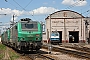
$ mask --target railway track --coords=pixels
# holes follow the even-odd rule
[[[36,59],[41,60],[55,60],[55,59],[46,55],[40,54],[29,54],[28,57],[32,60],[38,60]]]
[[[75,47],[65,46],[65,48],[69,48],[78,50],[84,52],[90,53],[90,48],[84,47]]]
[[[70,49],[64,49],[60,48],[60,50],[61,52],[70,54],[78,57],[83,58],[90,59],[90,54],[89,53],[76,50]]]
[[[32,60],[56,60],[56,59],[49,55],[48,52],[42,51],[41,50],[37,52],[28,52],[30,53],[25,52],[23,56],[24,56],[29,59]]]
[[[63,47],[57,46],[59,47],[52,45],[52,51],[55,51],[64,53],[68,54],[79,57],[80,58],[90,59],[90,52],[87,50],[87,51],[85,49],[86,49],[88,48],[82,49],[78,48],[65,47]],[[48,49],[48,45],[43,45],[43,49],[44,48]],[[85,50],[83,51],[81,50]]]

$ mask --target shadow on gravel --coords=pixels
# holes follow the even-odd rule
[[[40,50],[38,51],[29,51],[23,52],[26,54],[48,54],[48,52]]]
[[[24,51],[19,51],[15,50],[16,52],[23,56],[25,55],[34,54],[48,54],[48,52],[40,50],[36,51],[26,51],[22,52]]]

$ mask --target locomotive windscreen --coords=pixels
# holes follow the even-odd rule
[[[38,28],[37,23],[28,23],[22,22],[21,25],[22,30],[38,30]]]
[[[60,35],[56,32],[52,32],[51,36],[57,36]]]

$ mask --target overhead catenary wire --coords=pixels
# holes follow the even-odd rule
[[[30,0],[30,1],[24,8],[28,7],[29,5],[33,0]]]
[[[26,9],[24,8],[18,3],[14,0],[13,0],[14,2],[24,10]]]
[[[79,2],[78,0],[77,2],[76,2],[73,4],[65,8],[65,9],[69,9],[74,7],[75,6],[79,4],[79,3]],[[90,12],[90,9],[87,10],[83,12],[81,12],[81,14],[85,14],[85,13]],[[81,2],[80,3],[82,3],[82,2],[86,0],[81,0],[79,1],[83,1]],[[90,14],[89,13],[87,14],[86,15]],[[89,6],[90,6],[90,5],[89,4]]]
[[[17,1],[13,0],[16,4],[24,10],[26,11],[26,9],[21,6]],[[32,0],[25,6],[27,7],[33,0]],[[30,13],[30,12],[29,11],[29,13]],[[32,16],[33,16],[33,15],[32,14]],[[35,17],[34,16],[34,18],[35,18]]]
[[[30,3],[34,0],[30,0],[30,2],[24,7],[21,6],[17,1],[13,0],[16,4],[24,10],[27,11],[25,8],[30,5]],[[34,13],[32,13],[32,16],[34,16]],[[9,2],[7,0],[4,1]],[[33,12],[34,12],[34,11],[33,10]],[[29,13],[30,13],[30,12],[29,11]],[[46,15],[46,14],[45,13],[45,15]]]
[[[79,2],[78,0],[77,2],[73,4],[66,8],[67,10],[67,8],[71,8],[74,7],[74,6],[79,4],[79,3]],[[89,12],[90,12],[90,9],[86,11],[81,13],[82,14]],[[79,0],[81,1],[83,1],[81,2],[80,3],[83,3],[82,2],[86,0]],[[89,6],[90,6],[90,5],[89,4]]]
[[[77,2],[73,4],[65,8],[65,9],[69,9],[73,7],[79,3]]]
[[[78,5],[78,4],[84,2],[82,1],[76,1],[75,3],[65,8],[65,9],[69,9],[74,7]]]
[[[90,17],[87,15],[90,15],[90,10],[88,10],[84,13],[89,12],[86,14],[86,18],[87,16]]]
[[[81,13],[82,14],[83,14],[88,15],[90,11],[90,9],[87,10]],[[90,6],[90,5],[89,4],[89,6]],[[86,13],[87,13],[88,14],[86,14]]]
[[[15,5],[6,0],[4,1],[15,7],[16,9],[17,7]]]

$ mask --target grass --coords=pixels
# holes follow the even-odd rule
[[[0,58],[1,60],[4,56],[4,51],[6,50],[6,46],[0,43]]]
[[[9,50],[8,52],[10,59],[11,60],[17,60],[19,57],[19,55],[15,52],[13,50]],[[2,44],[0,44],[0,59],[3,59],[5,50],[6,50],[6,46]]]
[[[20,55],[16,54],[13,50],[11,53],[9,50],[10,60],[14,60],[20,57],[18,56]]]
[[[4,56],[4,54],[0,54],[0,58],[1,60]]]
[[[6,50],[6,46],[2,44],[0,44],[0,50]]]

